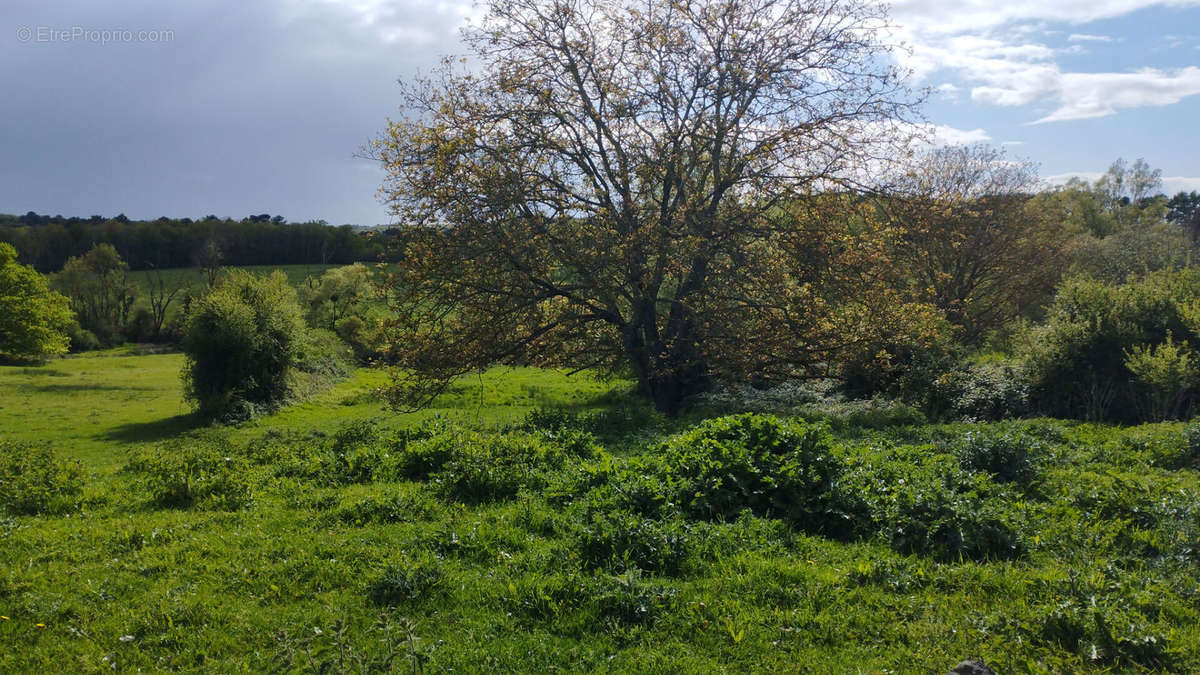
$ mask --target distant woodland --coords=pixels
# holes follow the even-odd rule
[[[46,273],[60,271],[69,258],[82,255],[101,243],[111,244],[132,270],[191,267],[205,264],[204,256],[219,254],[221,264],[229,266],[311,264],[343,264],[376,259],[384,246],[377,232],[349,225],[332,226],[322,221],[290,223],[281,216],[266,214],[252,215],[240,220],[210,216],[200,219],[164,217],[149,221],[131,220],[122,214],[109,218],[97,215],[85,218],[41,215],[31,211],[23,215],[0,214],[0,241],[12,244],[19,253],[20,261]]]

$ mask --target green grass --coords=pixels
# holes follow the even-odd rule
[[[197,426],[183,397],[180,375],[184,357],[178,353],[142,355],[137,348],[119,348],[53,360],[41,367],[0,366],[0,430],[12,440],[49,442],[62,454],[82,461],[94,469],[111,470],[123,463],[130,447],[163,441]],[[625,383],[606,383],[584,374],[573,375],[529,369],[501,368],[457,384],[432,407],[417,413],[387,415],[389,425],[406,425],[435,415],[490,428],[515,421],[534,408],[548,405],[589,406]],[[266,429],[332,431],[345,422],[383,416],[385,408],[374,392],[389,380],[384,371],[361,369],[310,400],[234,428],[234,435],[246,439]]]
[[[978,487],[979,501],[957,504],[968,526],[986,506],[1019,534],[1020,555],[978,561],[904,551],[882,531],[835,538],[817,536],[807,524],[750,512],[722,523],[699,520],[671,501],[643,520],[632,505],[638,490],[674,490],[659,480],[658,440],[696,420],[664,422],[625,395],[629,385],[530,369],[499,369],[462,382],[430,411],[405,415],[386,413],[371,395],[387,375],[366,369],[307,401],[236,427],[180,435],[179,355],[122,356],[113,352],[55,361],[42,368],[0,368],[0,426],[7,437],[53,442],[60,457],[77,457],[89,471],[79,511],[0,519],[0,672],[177,670],[215,672],[510,671],[699,672],[945,672],[961,659],[980,656],[1000,672],[1200,672],[1200,552],[1200,474],[1180,423],[1129,428],[1042,421],[980,425],[886,426],[871,430],[837,423],[831,452],[855,469],[853,494],[882,503],[903,477],[899,510],[917,523],[957,479]],[[190,451],[209,462],[194,484],[244,486],[251,502],[236,511],[152,501],[149,477],[174,480]],[[592,429],[609,453],[590,459],[554,450],[568,435],[531,436],[502,431],[534,409],[557,407],[585,414],[566,426]],[[443,433],[451,453],[430,475],[396,473],[396,460],[417,453],[425,436],[397,436],[436,414],[465,429]],[[1033,472],[1009,483],[982,473],[946,473],[958,461],[979,464],[1014,453],[1032,458]],[[528,487],[514,497],[469,499],[471,487],[515,478]],[[120,472],[133,445],[148,451],[172,439],[178,442]],[[533,444],[543,449],[523,463],[506,463],[504,452]],[[614,558],[595,557],[597,542],[636,543]],[[654,567],[670,549],[680,556],[672,566]]]
[[[53,360],[41,367],[0,366],[0,418],[5,436],[15,440],[49,442],[62,454],[76,458],[97,469],[110,469],[124,461],[124,449],[130,445],[165,439],[189,428],[194,424],[188,415],[189,409],[183,400],[180,376],[183,359],[181,354],[129,355],[129,349],[116,349]]]

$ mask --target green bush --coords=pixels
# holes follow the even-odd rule
[[[979,364],[968,364],[941,374],[933,380],[922,404],[927,414],[936,419],[965,419],[975,421],[991,421],[1016,418],[1026,415],[1030,411],[1029,400],[1029,378],[1021,364],[1009,362],[990,362]]]
[[[1192,421],[1185,427],[1183,432],[1184,442],[1178,461],[1172,466],[1166,468],[1193,468],[1200,469],[1200,421]]]
[[[17,249],[5,242],[0,242],[0,362],[38,362],[49,356],[66,352],[69,344],[68,331],[74,323],[67,298],[57,292],[51,291],[47,279],[30,266],[17,263]]]
[[[73,353],[77,353],[101,349],[102,345],[98,337],[90,331],[83,328],[76,323],[72,323],[67,329],[67,333],[69,338],[69,350]]]
[[[244,458],[236,454],[227,440],[210,435],[191,438],[177,439],[134,455],[126,465],[125,471],[134,474],[143,490],[148,493],[151,503],[160,507],[183,508],[194,507],[215,510],[236,510],[247,506],[251,500],[249,464]]]
[[[676,575],[681,573],[689,556],[691,535],[688,525],[680,519],[661,521],[618,510],[607,512],[593,512],[577,536],[577,549],[585,569],[621,572],[636,569],[667,575]]]
[[[502,434],[469,436],[455,448],[449,459],[432,477],[440,492],[446,497],[469,503],[479,503],[509,499],[515,496],[521,488],[536,489],[547,486],[546,470],[560,468],[566,458],[562,450],[548,443],[541,436],[520,432]]]
[[[297,345],[295,360],[295,368],[300,371],[332,380],[344,377],[349,373],[354,361],[353,351],[334,333],[321,329],[310,329],[302,334],[303,338]]]
[[[150,310],[144,307],[135,308],[121,329],[124,340],[128,342],[153,342],[157,340],[158,336],[154,317]]]
[[[848,460],[851,468],[846,475],[846,489],[861,497],[868,520],[860,521],[859,531],[880,537],[899,552],[923,554],[950,561],[962,559],[979,560],[1015,558],[1024,553],[1024,545],[1017,528],[1002,508],[1015,498],[998,490],[987,476],[962,469],[956,456],[937,453],[932,446],[903,446],[896,448],[866,449]]]
[[[1126,351],[1125,365],[1132,374],[1131,391],[1141,419],[1149,421],[1158,421],[1177,418],[1185,412],[1183,407],[1190,391],[1200,384],[1200,371],[1194,354],[1187,344],[1174,341],[1173,337],[1169,332],[1166,341],[1156,345],[1137,345]]]
[[[48,447],[0,439],[0,511],[13,515],[58,514],[78,509],[83,485],[83,471],[79,462],[56,459]]]
[[[962,467],[970,471],[986,472],[998,481],[1022,484],[1028,484],[1036,476],[1037,462],[1044,455],[1042,443],[1035,438],[1004,427],[981,427],[963,435],[950,449],[957,456]]]
[[[1030,376],[1030,399],[1036,411],[1055,416],[1128,422],[1159,414],[1177,415],[1191,408],[1196,392],[1194,372],[1184,357],[1200,346],[1196,332],[1200,325],[1196,310],[1200,295],[1200,270],[1190,269],[1156,272],[1115,287],[1090,279],[1074,279],[1062,284],[1049,310],[1045,324],[1034,329],[1029,337],[1027,363]],[[1149,410],[1144,404],[1147,393],[1155,397]]]
[[[787,519],[805,530],[833,535],[849,533],[850,515],[844,511],[845,501],[838,488],[842,464],[834,453],[831,436],[824,426],[797,421],[784,421],[769,415],[746,414],[707,420],[688,431],[670,438],[659,447],[668,481],[674,489],[675,500],[689,516],[705,519],[732,520],[745,509],[762,516]]]
[[[629,462],[618,469],[610,459],[597,466],[586,466],[573,478],[575,483],[572,493],[583,496],[582,507],[586,513],[626,511],[645,517],[655,519],[679,512],[675,503],[674,487],[664,477],[664,471],[660,465],[644,461]]]
[[[204,416],[242,416],[259,408],[270,408],[279,404],[287,394],[289,373],[298,357],[304,334],[304,325],[295,292],[281,271],[262,278],[241,270],[233,270],[221,278],[209,293],[191,302],[183,342],[186,359],[184,370],[185,393]]]

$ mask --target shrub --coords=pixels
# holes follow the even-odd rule
[[[619,510],[606,513],[593,513],[581,530],[575,542],[585,569],[621,572],[637,569],[673,576],[681,572],[688,558],[691,533],[686,523],[679,520],[662,521]]]
[[[1200,421],[1192,421],[1185,427],[1183,432],[1184,440],[1183,451],[1176,466],[1168,467],[1169,468],[1184,468],[1184,467],[1200,469]]]
[[[1036,476],[1036,462],[1042,455],[1042,444],[1035,438],[1001,427],[979,427],[964,434],[960,440],[952,445],[952,450],[959,460],[961,466],[970,471],[986,472],[999,481],[1026,484]]]
[[[400,477],[418,480],[426,479],[433,473],[441,470],[454,454],[456,450],[466,439],[460,430],[447,428],[438,430],[428,430],[429,433],[421,433],[411,434],[406,440],[405,446],[396,459],[396,471]]]
[[[1132,374],[1132,394],[1142,420],[1159,421],[1177,417],[1184,412],[1183,406],[1189,393],[1200,381],[1200,374],[1194,354],[1187,345],[1175,342],[1169,332],[1166,341],[1157,345],[1137,345],[1126,351],[1125,365]]]
[[[847,530],[847,521],[837,487],[842,465],[832,451],[832,440],[826,428],[801,421],[783,421],[768,415],[747,414],[708,420],[688,431],[673,437],[660,446],[667,478],[674,488],[677,502],[691,516],[708,519],[733,519],[745,508],[760,516],[786,518],[807,530],[831,534],[844,534]]]
[[[1188,408],[1195,390],[1181,389],[1189,369],[1183,355],[1196,350],[1200,320],[1195,305],[1200,298],[1200,269],[1155,272],[1117,287],[1089,279],[1074,279],[1062,284],[1048,312],[1046,323],[1031,332],[1027,360],[1029,370],[1031,403],[1040,412],[1061,417],[1081,417],[1092,420],[1135,421],[1142,415],[1159,413],[1140,405],[1147,389],[1160,398],[1154,405],[1180,411]]]
[[[295,292],[288,284],[286,276],[278,270],[268,277],[259,277],[244,271],[235,270],[220,279],[211,292],[191,303],[182,347],[187,358],[184,371],[185,393],[203,415],[212,416],[277,405],[285,397],[288,387],[288,374],[297,357],[303,334],[304,326]]]
[[[123,338],[129,342],[152,342],[157,340],[158,336],[154,317],[150,310],[144,307],[137,307],[131,314],[121,330]]]
[[[0,439],[0,511],[13,515],[57,514],[78,509],[83,482],[81,465],[77,462],[56,459],[48,447]]]
[[[546,470],[561,467],[565,458],[561,450],[545,442],[541,437],[520,432],[502,434],[464,436],[464,442],[455,447],[449,459],[433,477],[443,495],[469,503],[479,503],[513,498],[521,488],[541,488],[547,484]]]
[[[70,345],[69,348],[70,352],[75,353],[97,350],[101,348],[101,342],[94,333],[81,327],[77,324],[71,324],[67,330]]]
[[[182,508],[196,507],[217,510],[236,510],[248,505],[251,500],[248,461],[234,454],[232,448],[226,440],[211,436],[199,436],[192,438],[173,440],[150,451],[137,454],[126,465],[125,470],[136,475],[142,488],[149,494],[151,502],[156,506]]]
[[[302,333],[302,338],[297,344],[295,359],[296,370],[330,379],[337,379],[347,376],[354,360],[353,352],[339,337],[330,331],[319,329],[312,329]]]
[[[931,384],[923,405],[928,415],[937,419],[967,419],[975,421],[991,421],[1021,417],[1029,413],[1029,378],[1021,364],[1010,362],[991,362],[979,364],[967,364],[939,375]]]
[[[873,532],[900,552],[925,554],[949,561],[961,559],[981,560],[1014,558],[1023,553],[1024,548],[1017,530],[1001,510],[1001,505],[1012,498],[999,492],[987,476],[963,470],[954,456],[936,453],[931,446],[867,450],[849,460],[851,467],[846,476],[847,490],[861,496],[869,521],[860,521],[859,532]]]
[[[583,508],[586,514],[625,511],[649,518],[658,518],[677,512],[674,500],[674,487],[664,479],[662,467],[644,461],[631,463],[620,468],[615,468],[610,460],[598,466],[584,466],[580,474],[575,476],[575,494],[586,493],[583,503]]]

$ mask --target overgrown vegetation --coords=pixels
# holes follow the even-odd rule
[[[62,508],[14,508],[2,522],[0,606],[0,669],[20,670],[67,661],[131,668],[310,669],[385,663],[429,670],[592,668],[692,671],[776,669],[805,663],[822,670],[944,669],[975,655],[1002,671],[1192,670],[1200,666],[1200,616],[1190,598],[1200,526],[1197,430],[1177,423],[1128,428],[1048,421],[929,425],[882,417],[875,429],[852,425],[830,412],[826,423],[759,413],[668,421],[648,414],[646,405],[598,398],[584,409],[542,408],[487,429],[471,421],[366,419],[314,434],[288,425],[286,413],[261,417],[251,426],[181,435],[132,453],[119,473],[84,474],[42,453],[32,463],[55,471],[6,470],[66,496]],[[476,403],[470,394],[452,404],[469,413]],[[323,404],[332,416],[342,408],[336,395]]]

